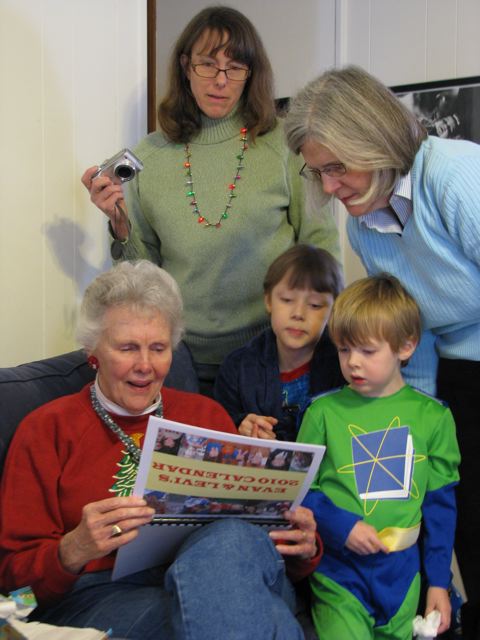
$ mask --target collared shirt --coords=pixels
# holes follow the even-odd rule
[[[378,209],[362,216],[360,221],[370,229],[374,229],[381,233],[396,233],[401,235],[406,224],[413,211],[412,192],[411,176],[410,172],[398,180],[389,201],[389,206]]]

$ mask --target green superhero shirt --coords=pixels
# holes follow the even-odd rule
[[[431,492],[458,481],[459,452],[455,434],[455,425],[450,410],[434,399],[421,393],[407,385],[389,397],[371,398],[362,396],[348,387],[325,394],[314,401],[306,413],[298,437],[298,441],[326,445],[326,453],[312,489],[323,492],[335,505],[357,515],[380,531],[386,527],[412,527],[422,520],[421,508],[426,492]]]

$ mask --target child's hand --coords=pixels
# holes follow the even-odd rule
[[[441,634],[449,629],[451,620],[451,604],[447,589],[439,587],[429,587],[427,591],[426,601],[425,618],[431,611],[435,610],[439,611],[441,616],[441,621],[438,629],[437,634]]]
[[[348,549],[360,555],[366,555],[376,553],[380,551],[385,553],[389,552],[388,548],[382,543],[378,536],[376,529],[370,525],[362,521],[358,521],[351,530],[345,544]]]
[[[261,416],[254,414],[248,414],[243,420],[239,426],[238,430],[241,435],[266,439],[276,439],[275,433],[273,431],[273,426],[277,425],[278,420],[276,418],[267,416]]]

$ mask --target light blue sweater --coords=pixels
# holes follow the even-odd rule
[[[413,211],[401,235],[394,233],[381,233],[362,224],[361,218],[349,217],[347,227],[349,238],[354,251],[359,255],[369,275],[387,271],[398,277],[417,301],[421,310],[424,332],[420,346],[405,371],[405,377],[412,385],[430,393],[435,393],[437,355],[444,358],[480,361],[480,145],[465,141],[429,137],[422,145],[416,156],[411,172]]]

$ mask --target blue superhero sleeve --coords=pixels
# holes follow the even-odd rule
[[[456,521],[455,487],[459,480],[458,467],[460,460],[460,455],[456,438],[456,432],[453,417],[449,409],[441,407],[441,415],[435,419],[429,443],[429,453],[428,457],[429,475],[427,488],[422,507],[422,512],[424,531],[424,550],[423,555],[424,569],[430,586],[448,587]]]
[[[422,507],[424,531],[423,563],[429,586],[448,588],[450,581],[450,570],[454,540],[456,517],[455,484],[454,483],[426,493]]]
[[[318,531],[326,548],[342,551],[349,534],[356,522],[362,519],[362,517],[336,506],[323,492],[316,490],[310,490],[303,501],[302,505],[312,510],[317,524]]]

